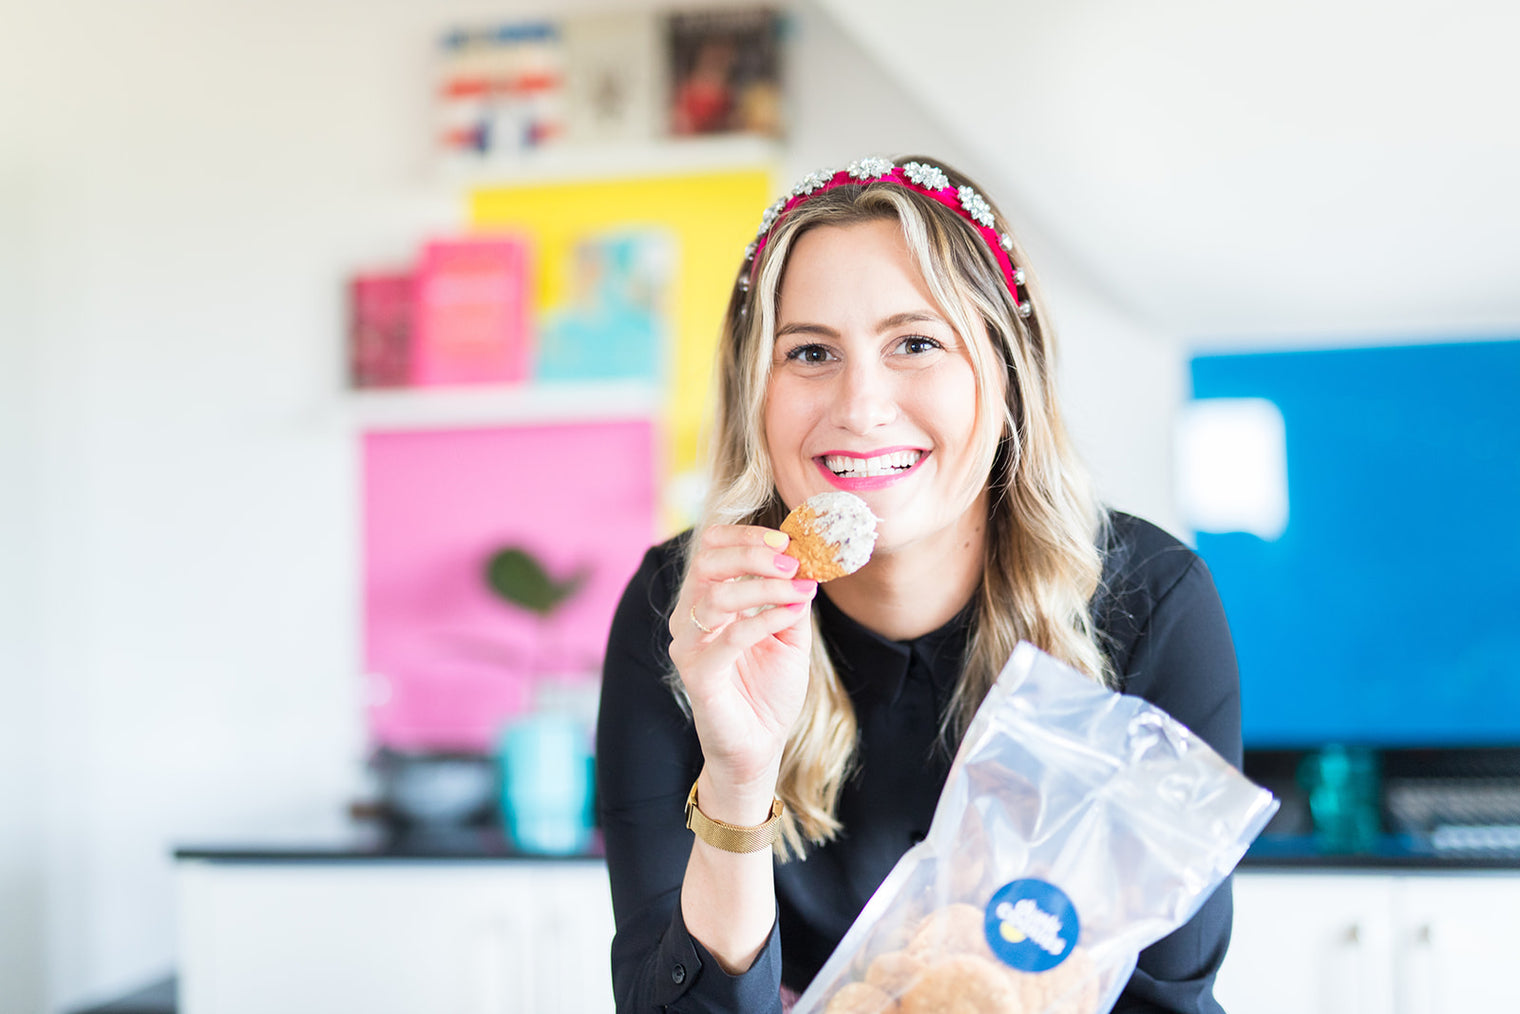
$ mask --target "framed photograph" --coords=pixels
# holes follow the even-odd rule
[[[675,136],[742,134],[781,137],[784,129],[781,70],[781,14],[771,9],[737,9],[673,13],[667,16],[666,28],[670,83],[667,107],[668,132]]]
[[[648,228],[586,234],[574,240],[564,270],[567,285],[561,302],[544,310],[538,331],[533,379],[550,381],[628,379],[658,384],[663,380],[675,241],[665,230]]]
[[[457,28],[446,33],[441,41],[437,93],[440,120],[437,141],[446,155],[456,158],[481,158],[535,149],[558,139],[565,131],[566,58],[560,28],[552,22],[525,22],[475,28]]]
[[[565,101],[565,142],[573,144],[627,143],[648,142],[662,136],[662,56],[661,19],[655,12],[621,12],[568,18],[562,25],[567,69]]]

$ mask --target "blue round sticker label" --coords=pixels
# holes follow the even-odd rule
[[[1079,936],[1080,924],[1076,910],[1068,896],[1056,886],[1038,879],[1023,879],[1010,882],[994,893],[985,909],[985,934],[991,949],[1003,962],[1021,971],[1040,972],[1054,968],[1069,956]]]

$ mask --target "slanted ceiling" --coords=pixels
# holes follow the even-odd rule
[[[1286,345],[1520,334],[1520,12],[1520,3],[1459,0],[1437,3],[1282,0],[816,0],[872,58],[907,83],[995,176],[987,183],[1017,217],[1037,226],[1136,319],[1201,346]]]

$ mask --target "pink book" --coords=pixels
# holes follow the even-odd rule
[[[414,282],[414,277],[409,271],[359,274],[350,280],[349,292],[350,328],[350,373],[352,386],[358,388],[403,386],[409,382]]]
[[[528,253],[525,241],[510,237],[439,240],[424,246],[417,282],[414,342],[410,369],[411,383],[421,386],[436,385],[521,382],[527,378],[529,357]]]

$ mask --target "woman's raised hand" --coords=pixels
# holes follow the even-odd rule
[[[670,656],[684,684],[705,758],[705,778],[722,792],[769,805],[783,746],[801,709],[807,686],[811,631],[808,605],[816,593],[817,582],[795,579],[798,561],[779,552],[788,544],[786,534],[758,526],[714,526],[695,536],[691,566],[670,620]]]

